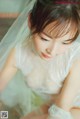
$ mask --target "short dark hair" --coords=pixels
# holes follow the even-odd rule
[[[36,0],[36,1],[31,12],[31,16],[30,18],[32,31],[34,31],[31,33],[38,33],[42,32],[45,27],[49,24],[55,21],[57,21],[55,25],[54,27],[53,25],[54,30],[56,27],[58,30],[59,31],[57,35],[61,35],[62,33],[64,36],[64,29],[66,29],[69,23],[71,23],[69,29],[69,31],[72,27],[72,30],[75,25],[77,27],[74,27],[78,29],[77,30],[76,34],[78,35],[80,31],[80,7],[79,0],[62,0],[65,1],[61,4],[58,3],[59,0]],[[63,4],[66,2],[68,4]],[[72,5],[71,3],[72,1]],[[59,29],[58,27],[59,25]],[[61,34],[60,32],[61,30]],[[63,34],[62,32],[63,30]]]

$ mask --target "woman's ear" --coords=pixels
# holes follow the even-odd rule
[[[29,12],[28,17],[28,25],[31,30],[31,25],[30,18],[31,14]]]

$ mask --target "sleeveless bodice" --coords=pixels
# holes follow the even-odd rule
[[[31,39],[29,40],[27,40],[27,42],[25,46],[24,45],[20,45],[16,47],[16,66],[22,71],[25,76],[25,80],[27,84],[31,89],[32,87],[32,90],[42,93],[49,94],[55,94],[59,93],[63,85],[65,79],[69,72],[73,62],[78,58],[80,58],[80,44],[78,40],[80,39],[78,39],[72,43],[72,44],[68,50],[64,53],[60,55],[57,56],[49,61],[45,61],[39,57],[35,50]]]

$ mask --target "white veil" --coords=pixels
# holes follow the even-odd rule
[[[26,0],[27,2],[26,1],[26,6],[23,11],[20,15],[16,20],[8,31],[7,33],[1,41],[0,46],[0,70],[4,64],[4,62],[5,62],[8,55],[11,49],[17,45],[18,44],[24,41],[30,34],[30,30],[28,26],[28,17],[27,17],[29,12],[33,7],[34,4],[36,0]],[[23,115],[25,115],[35,108],[36,108],[35,101],[33,100],[35,97],[32,93],[30,89],[29,91],[27,87],[26,86],[26,85],[22,79],[23,78],[25,77],[20,77],[23,75],[18,75],[17,74],[16,79],[12,80],[9,84],[10,84],[0,95],[0,100],[1,100],[7,105],[10,107],[12,107],[16,105],[18,103],[19,103],[22,110]],[[39,99],[39,98],[37,96],[36,101],[37,103]],[[21,114],[21,111],[20,112]]]
[[[6,60],[8,55],[9,55],[9,53],[13,47],[14,47],[18,44],[24,41],[30,34],[30,30],[28,26],[28,17],[27,17],[29,12],[33,7],[34,4],[36,0],[27,0],[26,5],[26,6],[23,11],[20,15],[15,21],[6,34],[2,40],[1,39],[0,46],[0,69],[2,68]],[[17,73],[17,75],[13,78],[15,79],[10,81],[8,86],[4,91],[0,93],[0,99],[4,104],[9,106],[10,107],[14,107],[18,102],[21,107],[23,115],[27,114],[28,113],[32,110],[32,106],[31,101],[32,97],[31,96],[33,95],[31,91],[31,90],[28,89],[26,85],[22,79],[24,79],[23,75],[18,75],[21,73]],[[20,112],[21,114],[21,111]]]
[[[1,41],[0,44],[0,69],[1,69],[10,51],[16,44],[21,43],[24,39],[25,41],[25,38],[29,35],[30,31],[28,27],[28,21],[27,23],[28,18],[27,17],[29,12],[32,8],[36,0],[27,0],[26,5],[26,6],[23,11],[20,15],[15,21],[4,37]]]

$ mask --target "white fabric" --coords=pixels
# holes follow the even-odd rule
[[[29,38],[30,32],[30,30],[28,26],[28,14],[33,7],[34,4],[36,0],[27,0],[25,6],[25,7],[21,14],[20,15],[15,21],[6,34],[2,40],[1,39],[0,46],[0,70],[2,69],[9,54],[12,48],[15,47],[16,44],[18,44],[18,45],[22,43],[28,36]],[[4,104],[10,106],[8,107],[13,107],[18,104],[21,108],[22,109],[22,113],[21,111],[20,114],[23,113],[22,115],[24,115],[32,111],[32,107],[33,109],[34,107],[32,103],[33,98],[31,97],[35,97],[32,92],[26,85],[24,81],[24,76],[20,73],[22,72],[18,72],[9,83],[5,89],[4,91],[0,92],[0,102],[1,100]]]
[[[71,48],[63,54],[54,58],[54,59],[49,62],[46,62],[40,58],[37,54],[31,41],[32,40],[28,40],[28,37],[30,33],[30,30],[28,26],[28,20],[27,15],[28,17],[28,12],[32,9],[33,5],[36,0],[31,0],[27,0],[28,3],[30,1],[30,3],[25,9],[12,26],[8,32],[2,40],[0,44],[0,69],[1,69],[11,49],[17,44],[18,44],[16,47],[16,52],[15,56],[16,58],[16,62],[15,66],[19,68],[22,72],[23,73],[25,77],[23,77],[23,75],[20,75],[21,73],[17,76],[14,77],[13,80],[11,80],[6,88],[0,95],[0,100],[1,100],[7,105],[11,106],[11,107],[19,103],[23,111],[24,115],[31,111],[34,106],[32,106],[31,101],[34,99],[31,97],[34,97],[32,92],[27,86],[27,85],[34,91],[45,98],[52,94],[58,94],[61,89],[66,76],[68,75],[70,68],[73,62],[76,58],[80,58],[80,43],[77,41],[73,43]],[[28,43],[24,43],[23,46],[21,45],[24,40]],[[80,100],[76,102],[79,104],[78,106],[80,106]],[[25,85],[24,79],[26,80],[26,84]],[[78,93],[78,100],[79,98],[80,97]],[[24,46],[25,44],[25,48]],[[77,101],[77,98],[76,99]]]
[[[49,109],[48,111],[49,113],[48,119],[73,119],[73,118],[70,112],[64,110],[57,106],[53,104]]]
[[[0,46],[0,70],[1,70],[3,66],[5,61],[6,61],[6,59],[9,54],[9,53],[13,47],[15,47],[16,44],[19,44],[25,40],[27,36],[28,37],[30,34],[30,30],[28,26],[28,15],[30,11],[33,7],[34,4],[36,0],[27,0],[25,6],[25,7],[21,14],[20,15],[15,21],[6,34],[2,40],[1,39]]]
[[[80,49],[79,36],[78,39],[74,42],[73,42],[68,51],[65,52],[65,53],[55,57],[53,60],[47,62],[40,58],[36,52],[33,44],[32,39],[27,40],[25,44],[26,45],[17,46],[16,49],[16,61],[17,65],[16,66],[22,71],[25,76],[26,83],[27,83],[29,87],[33,89],[35,92],[46,94],[55,94],[59,93],[63,85],[63,83],[65,79],[69,72],[70,68],[71,67],[73,62],[78,58],[80,58]],[[80,106],[80,102],[79,98],[80,94],[80,90],[79,90],[75,100],[78,98],[78,103],[79,105],[77,106]]]

